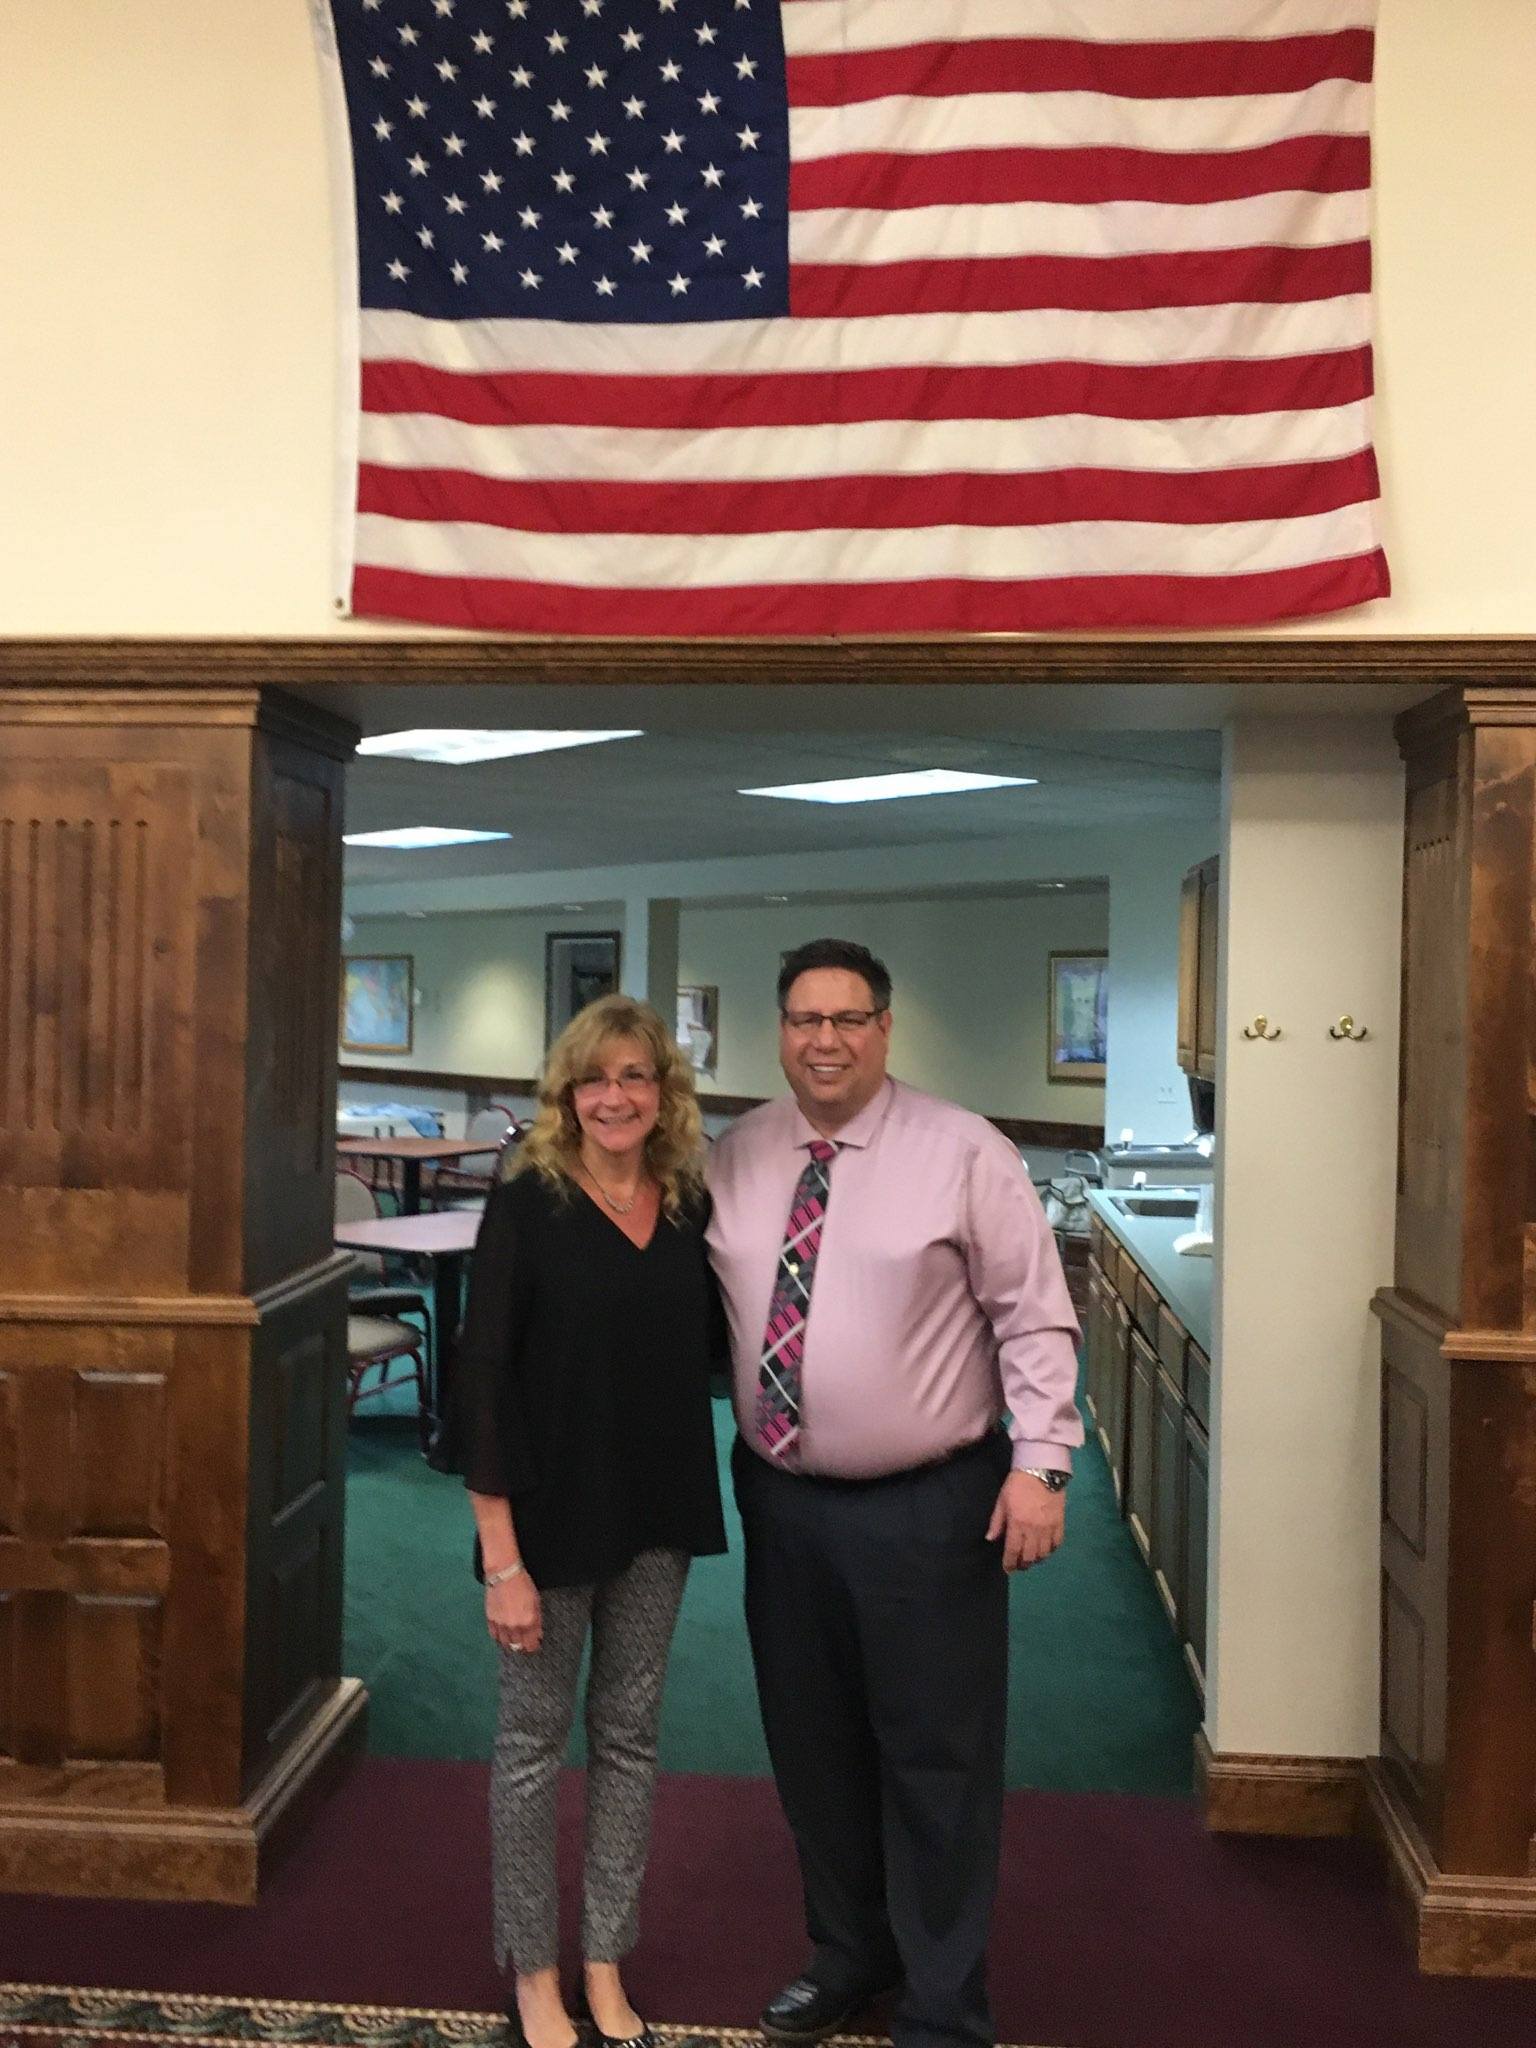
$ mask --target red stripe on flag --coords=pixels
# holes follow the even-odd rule
[[[1364,346],[1302,356],[1140,365],[1066,361],[994,366],[906,366],[865,370],[690,377],[446,371],[395,359],[362,365],[362,408],[371,414],[423,413],[483,426],[563,425],[696,430],[826,424],[857,420],[1022,419],[1066,413],[1141,420],[1319,409],[1361,400],[1372,392],[1371,350]]]
[[[789,189],[791,209],[850,208],[894,210],[941,204],[1032,201],[1090,205],[1117,200],[1196,204],[1288,191],[1324,192],[1367,189],[1370,181],[1370,151],[1367,137],[1319,135],[1288,139],[1257,148],[1227,152],[1159,152],[1120,148],[972,150],[920,155],[857,153],[792,164]]]
[[[1358,27],[1330,33],[1265,40],[1218,40],[1183,43],[1084,43],[1065,39],[1011,38],[789,57],[786,65],[790,105],[829,107],[894,96],[949,97],[995,92],[1031,93],[1077,91],[1140,99],[1241,96],[1301,91],[1331,78],[1369,82],[1372,75],[1373,34]]]
[[[1010,583],[945,580],[877,584],[683,590],[597,590],[511,581],[433,577],[359,566],[352,585],[354,612],[472,629],[584,637],[631,636],[870,634],[1236,627],[1345,609],[1390,593],[1385,557],[1377,551],[1295,569],[1221,578],[1154,576],[1062,578]]]
[[[953,525],[992,528],[1107,520],[1206,525],[1315,515],[1377,498],[1380,485],[1373,453],[1368,448],[1336,460],[1187,473],[1078,469],[995,475],[960,473],[910,477],[860,476],[743,482],[680,483],[502,480],[456,471],[360,467],[358,511],[416,522],[463,522],[538,533],[714,536],[791,531],[912,528]]]
[[[1232,250],[1180,252],[1107,258],[1040,256],[914,261],[866,265],[791,265],[791,315],[800,318],[845,318],[945,311],[1021,311],[1043,309],[1110,311],[1236,303],[1294,303],[1368,291],[1370,283],[1370,244],[1364,240],[1314,248],[1267,247]]]

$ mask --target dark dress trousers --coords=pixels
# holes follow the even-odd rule
[[[893,2030],[902,2048],[993,2042],[983,1963],[999,1850],[1007,1687],[1007,1580],[985,1531],[1010,1461],[1009,1439],[1001,1429],[944,1463],[867,1481],[811,1477],[773,1467],[738,1440],[732,1466],[745,1533],[746,1607],[765,1729],[779,1791],[798,1849],[815,1978],[830,1989],[860,1992],[904,1981]]]

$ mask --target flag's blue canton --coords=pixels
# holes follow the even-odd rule
[[[453,318],[520,317],[612,323],[730,319],[785,313],[788,305],[788,123],[778,0],[333,0],[354,150],[362,305]]]

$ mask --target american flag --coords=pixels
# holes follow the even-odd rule
[[[1387,593],[1371,420],[1369,124],[1374,0],[333,0],[320,28],[353,165],[361,343],[349,605],[358,614],[523,633],[764,636],[1235,626],[1350,607]]]

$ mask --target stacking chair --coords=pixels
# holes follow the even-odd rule
[[[418,1427],[424,1451],[429,1438],[434,1331],[426,1297],[420,1288],[388,1285],[383,1257],[369,1252],[352,1252],[360,1276],[348,1290],[348,1414],[363,1400],[374,1397],[397,1384],[414,1383],[417,1395]],[[338,1223],[368,1220],[380,1214],[376,1193],[360,1176],[344,1170],[336,1173],[336,1216]],[[390,1366],[396,1359],[409,1361],[407,1370],[391,1374]],[[421,1329],[401,1319],[406,1316],[419,1317]],[[369,1385],[366,1376],[377,1369],[378,1377]]]
[[[498,1176],[502,1150],[518,1127],[512,1112],[495,1103],[471,1116],[466,1131],[466,1140],[486,1138],[487,1151],[468,1155],[451,1165],[442,1166],[431,1178],[429,1198],[433,1208],[482,1206]]]

